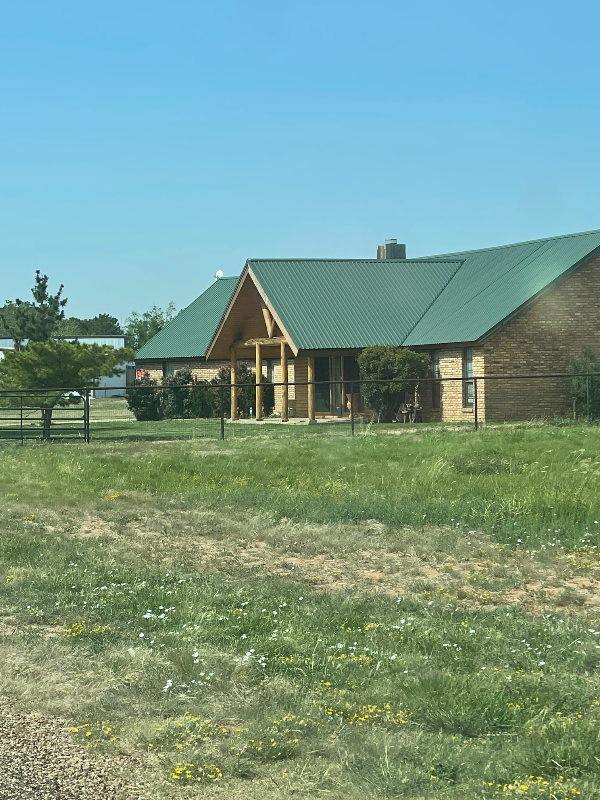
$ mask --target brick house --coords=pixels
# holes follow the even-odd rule
[[[313,385],[282,388],[276,390],[276,409],[285,418],[290,405],[298,417],[347,416],[349,382],[359,378],[356,357],[364,347],[374,344],[392,344],[430,352],[434,377],[457,377],[458,381],[423,384],[420,391],[425,421],[470,419],[474,412],[474,381],[476,377],[478,414],[481,419],[496,420],[562,415],[569,411],[565,380],[499,380],[497,376],[566,373],[570,360],[588,345],[600,358],[600,344],[595,327],[600,319],[600,230],[491,248],[406,260],[404,247],[393,240],[378,249],[378,259],[298,259],[248,260],[239,279],[227,279],[227,292],[217,288],[219,280],[138,353],[138,364],[147,364],[148,353],[166,354],[174,364],[197,363],[197,370],[209,370],[230,360],[234,376],[238,359],[248,360],[273,381],[341,381],[334,386]],[[174,341],[174,323],[197,303],[196,314],[184,319],[190,334],[210,291],[220,293],[221,313],[217,320],[216,302],[202,327],[202,356],[168,348],[159,351],[154,344],[163,333],[165,342]]]

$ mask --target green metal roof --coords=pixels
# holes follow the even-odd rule
[[[163,359],[187,357],[205,357],[208,346],[236,288],[239,277],[224,277],[217,280],[193,302],[175,317],[137,352],[136,359]]]
[[[447,284],[460,266],[460,260],[376,260],[295,259],[291,260],[248,260],[248,264],[298,349],[359,348],[376,344],[395,344],[400,345]]]
[[[477,341],[600,246],[600,231],[580,233],[474,251],[448,254],[437,257],[443,259],[460,259],[462,264],[445,288],[431,305],[403,342],[407,346]],[[431,264],[430,257],[423,260]]]
[[[600,230],[484,249],[408,260],[270,259],[251,259],[247,262],[296,346],[301,350],[359,348],[374,344],[417,346],[478,341],[547,287],[600,247]],[[203,358],[232,297],[239,279],[231,277],[219,279],[138,351],[136,359]]]

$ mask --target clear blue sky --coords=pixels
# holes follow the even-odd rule
[[[393,236],[406,243],[409,257],[474,248],[600,227],[600,63],[598,57],[599,4],[591,2],[405,2],[334,0],[292,2],[253,0],[124,0],[95,3],[67,0],[0,0],[0,301],[28,295],[36,267],[51,275],[51,287],[65,283],[69,315],[90,316],[104,312],[120,317],[174,300],[180,309],[208,286],[216,269],[238,275],[247,257],[375,257],[376,245]]]

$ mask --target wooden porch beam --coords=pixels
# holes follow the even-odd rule
[[[286,339],[283,337],[273,337],[271,338],[253,338],[248,340],[244,342],[244,346],[253,346],[258,344],[266,346],[277,346],[282,342],[286,342]]]
[[[278,347],[282,342],[288,343],[285,337],[273,337],[271,338],[253,338],[245,341],[243,340],[239,340],[233,343],[232,348],[252,348],[259,344],[266,346]]]
[[[268,339],[272,339],[275,325],[275,321],[269,309],[265,306],[263,306],[262,311],[266,326]]]

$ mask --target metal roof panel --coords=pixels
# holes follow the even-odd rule
[[[204,357],[217,327],[237,285],[239,277],[224,277],[217,280],[194,301],[169,322],[160,332],[139,349],[135,359],[163,359],[189,357]]]

